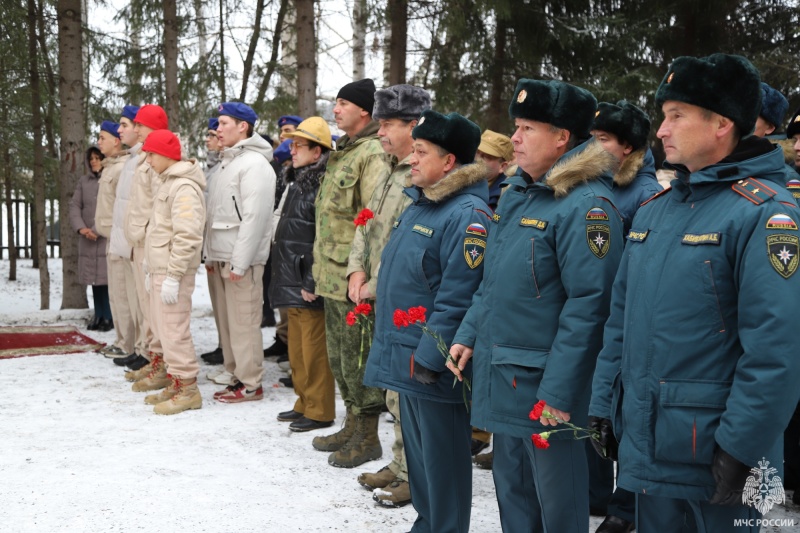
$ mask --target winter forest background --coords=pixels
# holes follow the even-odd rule
[[[800,106],[800,6],[797,0],[679,0],[671,2],[648,0],[194,0],[5,0],[0,5],[0,123],[0,180],[4,205],[0,229],[0,259],[9,259],[8,281],[16,280],[16,247],[7,247],[26,220],[30,219],[30,251],[40,275],[40,308],[49,309],[50,281],[47,266],[48,253],[62,256],[63,293],[62,308],[86,308],[86,288],[77,283],[77,236],[66,223],[58,225],[57,213],[65,213],[77,180],[84,172],[84,151],[94,140],[101,120],[118,117],[123,104],[159,103],[167,110],[171,129],[181,134],[190,155],[202,157],[206,121],[220,101],[241,100],[251,105],[262,119],[256,130],[277,137],[275,120],[282,114],[328,115],[339,86],[351,80],[371,76],[379,87],[408,82],[428,89],[434,97],[434,108],[442,112],[459,111],[485,128],[511,133],[507,107],[518,77],[557,78],[589,88],[601,102],[625,98],[649,110],[655,127],[661,121],[652,97],[668,65],[675,57],[723,52],[745,55],[760,69],[763,80],[788,96],[791,111]],[[17,216],[12,204],[30,206],[28,216]],[[654,151],[659,152],[655,136],[651,134]]]

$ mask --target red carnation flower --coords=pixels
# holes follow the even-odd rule
[[[369,209],[365,208],[360,212],[354,220],[355,226],[365,226],[369,220],[374,218],[374,213]]]
[[[408,316],[411,323],[426,323],[426,308],[422,306],[418,306],[416,307],[412,307],[408,309]]]
[[[346,318],[346,322],[348,326],[353,326],[357,323],[357,319],[356,314],[352,311],[351,311],[347,313]]]
[[[360,315],[368,316],[372,310],[372,306],[368,303],[357,304],[353,311],[356,315],[362,314]]]
[[[533,443],[535,447],[541,449],[545,449],[549,448],[550,444],[546,438],[542,438],[539,434],[533,434],[531,438]]]
[[[399,328],[404,327],[408,327],[411,323],[409,316],[406,312],[400,309],[396,309],[393,316],[393,321],[396,327]]]
[[[529,414],[529,418],[534,421],[539,420],[545,408],[546,404],[545,400],[541,400],[535,404]]]

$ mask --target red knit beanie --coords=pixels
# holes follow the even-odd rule
[[[178,137],[170,131],[165,129],[160,129],[150,133],[146,139],[141,151],[155,153],[176,161],[181,161],[181,146]]]
[[[163,108],[157,105],[148,104],[141,107],[137,113],[133,122],[141,124],[155,130],[162,130],[168,128],[168,118]]]

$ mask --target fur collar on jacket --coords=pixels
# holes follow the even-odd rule
[[[614,176],[614,183],[618,186],[625,187],[631,184],[638,174],[643,165],[647,149],[647,146],[633,152],[622,162]]]
[[[778,145],[782,148],[784,156],[785,161],[789,166],[794,166],[795,156],[794,143],[794,139],[781,139],[783,140],[769,141]]]
[[[307,193],[315,190],[319,185],[320,181],[325,173],[327,163],[330,152],[325,152],[317,162],[297,169],[290,167],[287,173],[287,181],[293,181],[302,193]]]
[[[489,176],[488,168],[482,163],[470,163],[472,164],[463,165],[454,170],[435,184],[421,190],[425,197],[434,202],[440,202],[462,190],[482,180],[487,180]]]
[[[604,150],[598,141],[589,141],[584,149],[571,156],[556,163],[550,171],[545,182],[553,191],[556,198],[564,197],[573,189],[579,185],[594,180],[607,173],[611,174],[618,165],[616,158]]]

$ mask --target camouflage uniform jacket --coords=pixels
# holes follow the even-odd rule
[[[377,137],[378,123],[373,121],[353,138],[344,135],[337,143],[337,150],[330,154],[329,161],[316,198],[316,235],[314,246],[313,274],[318,294],[328,299],[347,301],[347,285],[346,274],[351,247],[355,232],[354,218],[365,207],[381,177],[387,173],[384,152]]]
[[[377,280],[381,254],[389,238],[394,222],[398,217],[411,203],[411,198],[404,192],[404,188],[410,186],[410,173],[411,169],[408,156],[398,163],[395,157],[390,158],[391,168],[380,180],[367,206],[374,214],[374,218],[367,223],[367,243],[365,243],[364,230],[357,229],[353,241],[348,263],[347,274],[348,278],[353,272],[366,272],[365,257],[365,244],[369,247],[369,261],[370,271],[367,276],[369,292],[376,295],[377,287]]]

